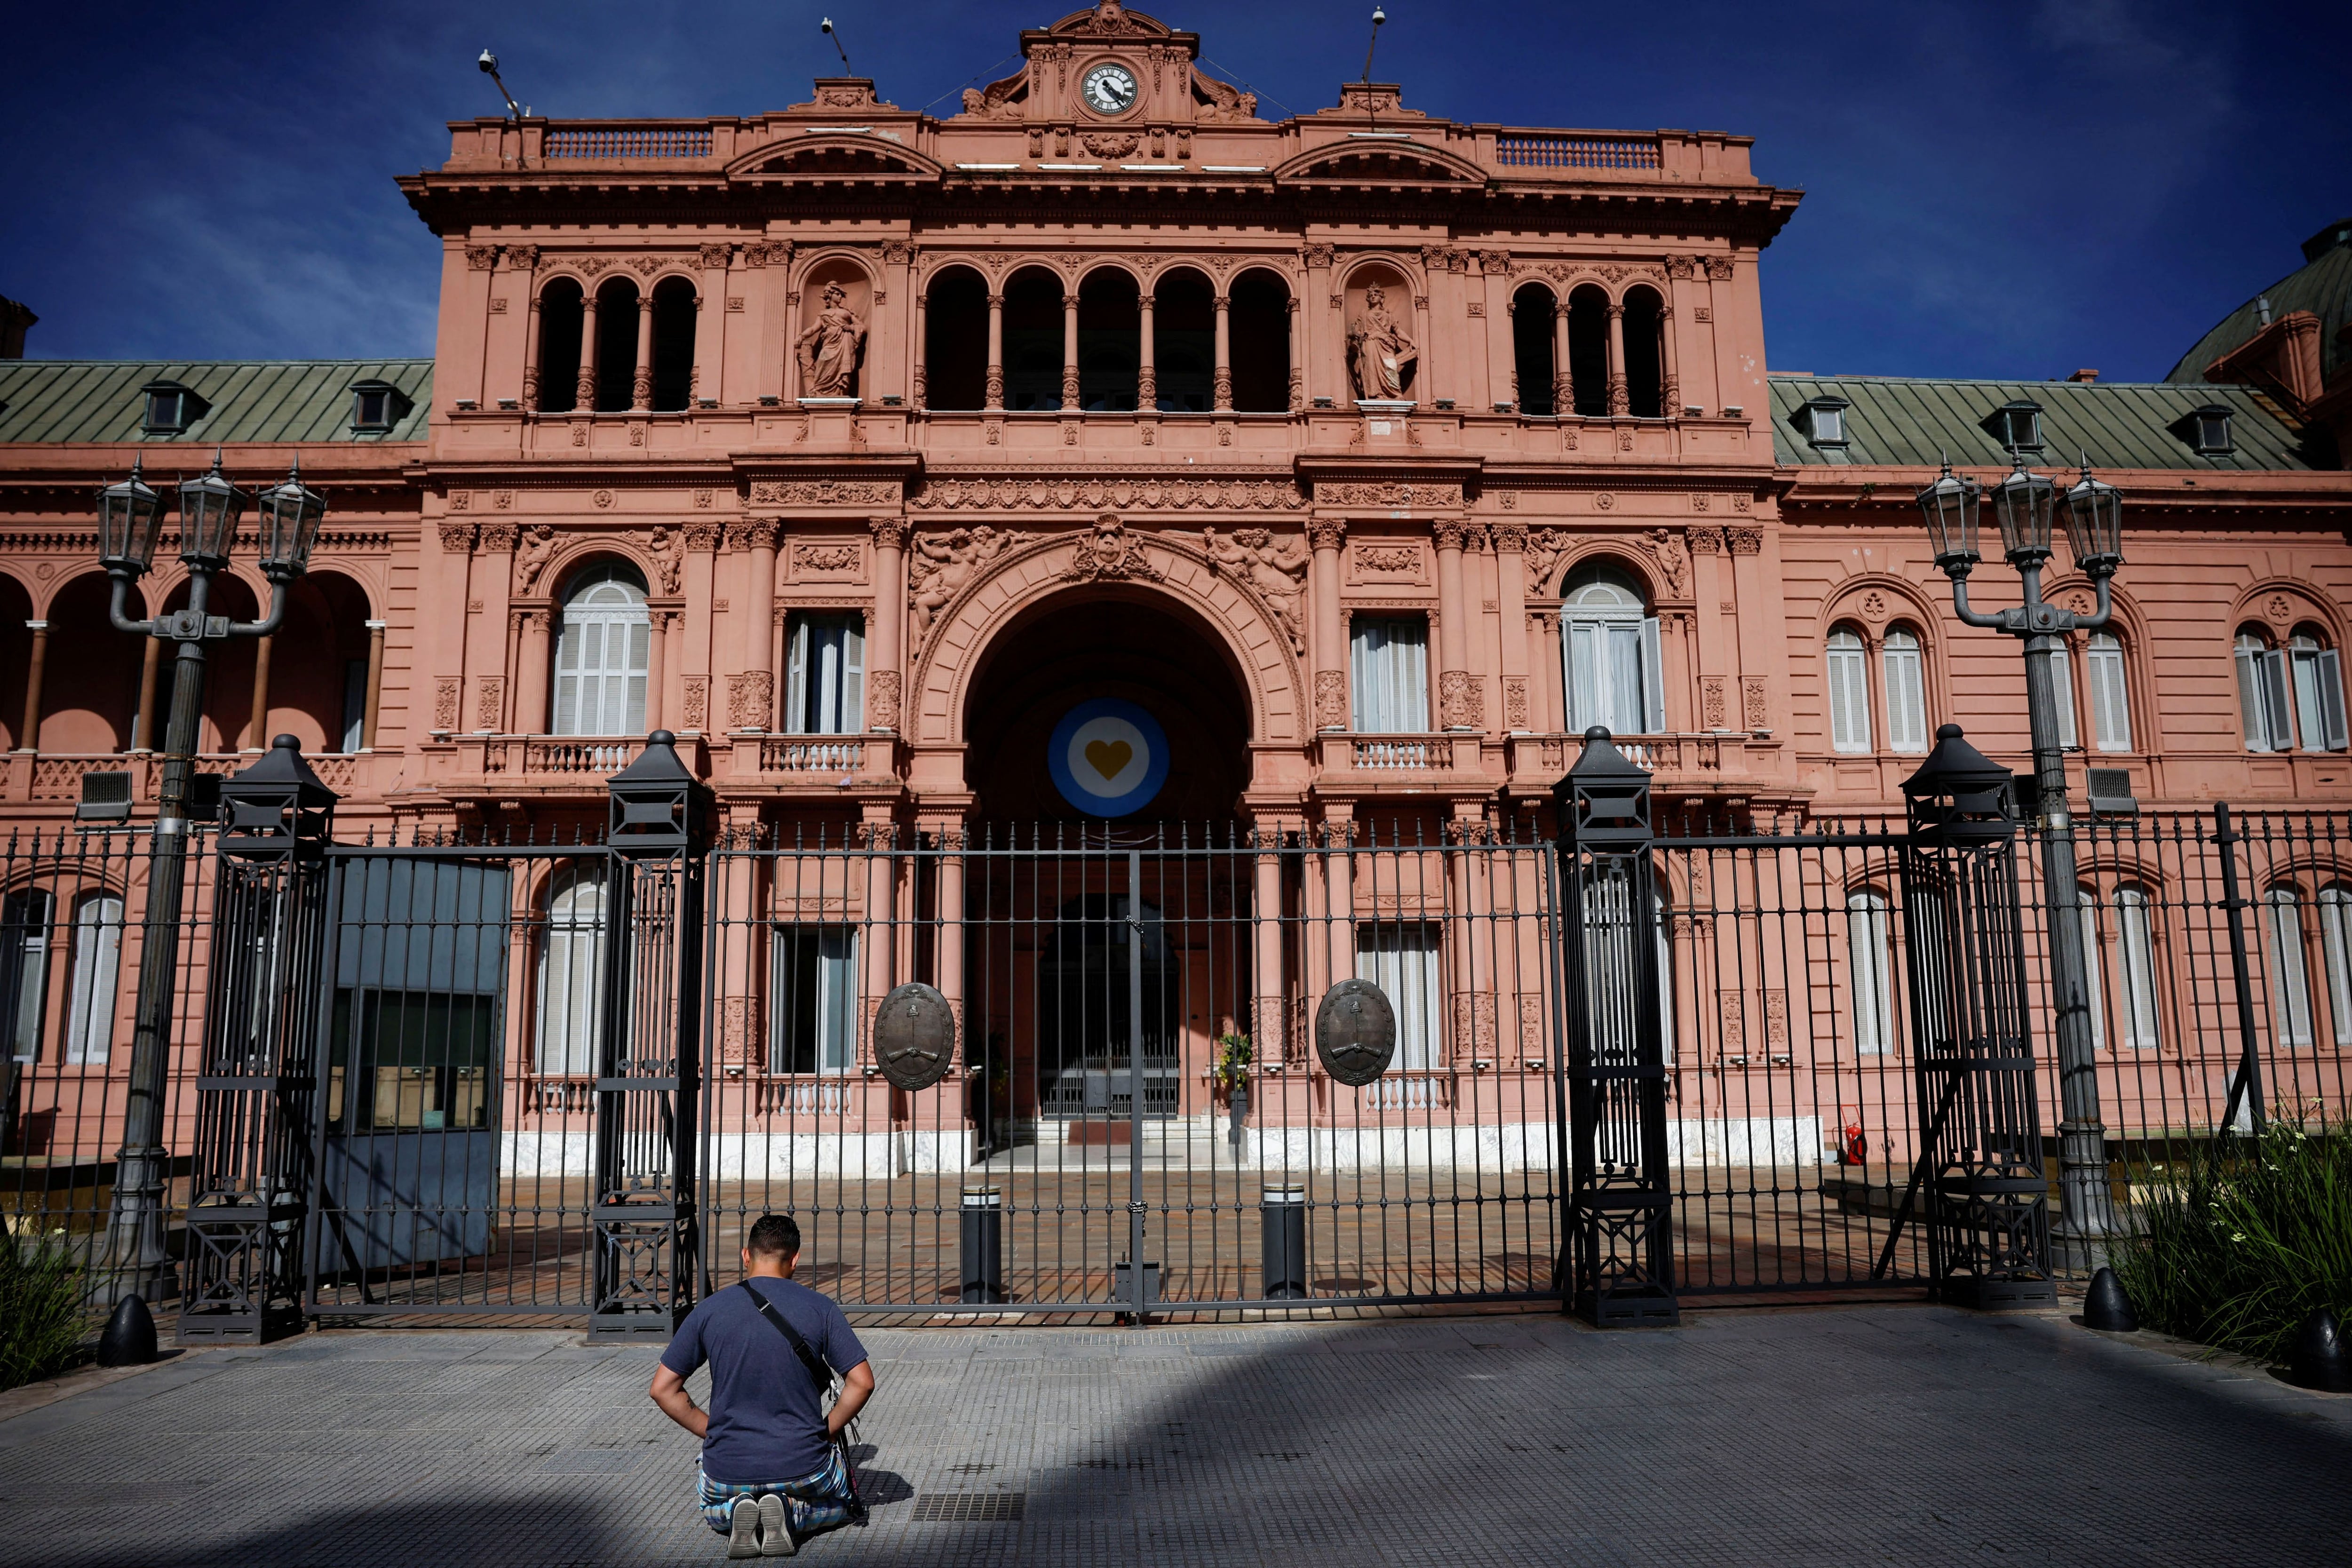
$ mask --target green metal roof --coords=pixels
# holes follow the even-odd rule
[[[2337,336],[2352,316],[2352,242],[2337,237],[2352,230],[2352,218],[2332,225],[2305,243],[2306,264],[2242,304],[2205,334],[2181,359],[2165,379],[2176,383],[2200,382],[2212,363],[2247,343],[2263,329],[2263,307],[2266,302],[2272,321],[2296,310],[2307,310],[2319,317],[2323,384],[2332,384],[2349,350]]]
[[[142,442],[163,444],[268,442],[399,442],[423,439],[429,410],[433,361],[424,359],[266,362],[145,362],[33,360],[0,362],[0,443]],[[173,381],[194,390],[210,407],[178,435],[146,434],[143,386],[154,381]],[[411,399],[414,407],[386,433],[353,433],[352,385],[367,379],[390,383]]]
[[[2009,452],[1980,423],[1996,409],[2015,400],[2038,404],[2044,447],[2035,460],[2045,466],[2074,463],[2084,452],[2095,468],[2234,470],[2309,469],[2299,435],[2282,422],[2250,388],[2231,385],[1982,381],[1770,374],[1776,460],[1784,465],[1874,465],[1932,467],[1947,456],[1955,465],[1979,468],[2008,465]],[[2189,413],[2210,404],[2231,409],[2233,453],[2204,456],[2171,428]],[[1809,400],[1833,397],[1846,403],[1843,422],[1847,447],[1815,448],[1795,415]]]

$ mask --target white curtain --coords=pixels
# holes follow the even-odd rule
[[[2081,937],[2084,959],[2085,997],[2095,1049],[2105,1049],[2106,1041],[2103,988],[2101,923],[2096,891],[2088,886],[2078,888]]]
[[[1397,1029],[1396,1067],[1411,1071],[1434,1068],[1442,1056],[1443,1021],[1438,927],[1432,922],[1368,924],[1360,931],[1358,973],[1381,988],[1395,1011]]]
[[[1841,627],[1829,636],[1826,651],[1832,750],[1843,753],[1868,753],[1873,748],[1867,690],[1865,647],[1859,634]]]
[[[2342,884],[2332,884],[2322,889],[2318,897],[2322,942],[2333,1041],[2338,1047],[2352,1045],[2352,890]]]
[[[859,1000],[856,931],[847,926],[784,926],[776,931],[771,1006],[770,1068],[779,1073],[809,1071],[832,1075],[847,1074],[856,1065]]]
[[[547,919],[539,967],[537,1071],[546,1075],[585,1076],[594,1071],[597,1033],[601,1017],[601,959],[604,929],[605,892],[601,868],[566,868],[555,878],[547,904]]]
[[[1890,749],[1896,752],[1923,753],[1929,748],[1925,710],[1923,651],[1919,637],[1912,631],[1899,627],[1889,631],[1882,651]]]
[[[14,1014],[0,1020],[8,1029],[8,1056],[19,1062],[37,1060],[45,1020],[54,897],[45,889],[28,889],[0,898],[0,932],[4,932],[8,950],[0,953],[0,994],[14,997]]]
[[[2095,744],[2101,752],[2122,752],[2133,750],[2123,647],[2117,637],[2108,632],[2092,633],[2088,642],[2086,672],[2091,698]]]
[[[2285,1047],[2307,1047],[2315,1042],[2298,893],[2291,888],[2274,889],[2266,899],[2270,966],[2269,979],[2277,1043]]]
[[[1416,619],[1357,617],[1352,626],[1350,658],[1352,729],[1364,733],[1402,733],[1426,731],[1430,727],[1427,622]]]
[[[864,638],[862,618],[845,616],[799,616],[794,619],[789,659],[785,728],[791,732],[808,734],[855,734],[863,729]]]
[[[1606,568],[1591,568],[1575,573],[1567,585],[1562,603],[1562,643],[1570,730],[1579,731],[1598,724],[1616,734],[1660,733],[1665,730],[1658,620],[1643,614],[1644,601],[1632,581]]]
[[[2289,642],[2287,650],[2303,744],[2307,748],[2335,751],[2347,749],[2346,713],[2338,652],[2324,647],[2315,633],[2300,628]]]
[[[2124,887],[2116,894],[2119,960],[2123,970],[2124,1044],[2136,1050],[2156,1050],[2159,1043],[2155,969],[2147,894],[2138,887]]]
[[[2050,674],[2061,746],[2070,751],[2078,745],[2075,697],[2071,668],[2071,658],[2066,645],[2061,642],[2050,654]]]
[[[116,1011],[124,907],[122,900],[111,893],[91,893],[79,898],[75,907],[66,1059],[68,1064],[100,1065],[108,1062]]]
[[[2267,752],[2291,749],[2295,743],[2284,654],[2269,647],[2260,635],[2241,631],[2234,643],[2245,744],[2250,752]]]
[[[561,735],[635,736],[643,731],[650,646],[650,626],[644,589],[616,567],[595,568],[573,585],[564,605],[556,666],[553,733]]]
[[[1846,900],[1851,980],[1854,1000],[1854,1035],[1858,1055],[1885,1055],[1895,1047],[1892,1011],[1890,905],[1886,898],[1874,890],[1852,893]]]

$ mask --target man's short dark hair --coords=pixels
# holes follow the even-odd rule
[[[798,1254],[802,1246],[801,1232],[794,1219],[787,1215],[765,1214],[751,1226],[745,1241],[746,1249],[755,1257],[786,1258]]]

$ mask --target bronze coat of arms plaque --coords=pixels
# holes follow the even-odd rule
[[[1316,1043],[1318,1055],[1329,1075],[1340,1082],[1359,1088],[1376,1080],[1392,1061],[1396,1041],[1396,1021],[1392,1005],[1374,983],[1360,978],[1340,981],[1328,991],[1317,1011]]]
[[[890,991],[881,1005],[875,1025],[876,1057],[885,1078],[897,1088],[912,1091],[928,1088],[940,1080],[952,1062],[956,1026],[950,1004],[939,990],[920,983],[908,983]]]

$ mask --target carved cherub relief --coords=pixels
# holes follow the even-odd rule
[[[1216,566],[1247,581],[1266,603],[1297,654],[1304,656],[1306,647],[1297,605],[1311,553],[1304,539],[1294,538],[1277,544],[1265,528],[1239,529],[1221,539],[1213,528],[1203,529],[1204,549]]]
[[[923,533],[914,536],[909,562],[909,603],[914,645],[919,647],[926,641],[937,613],[950,602],[981,566],[1025,541],[1027,535],[982,526],[970,529],[960,528],[946,533]]]

